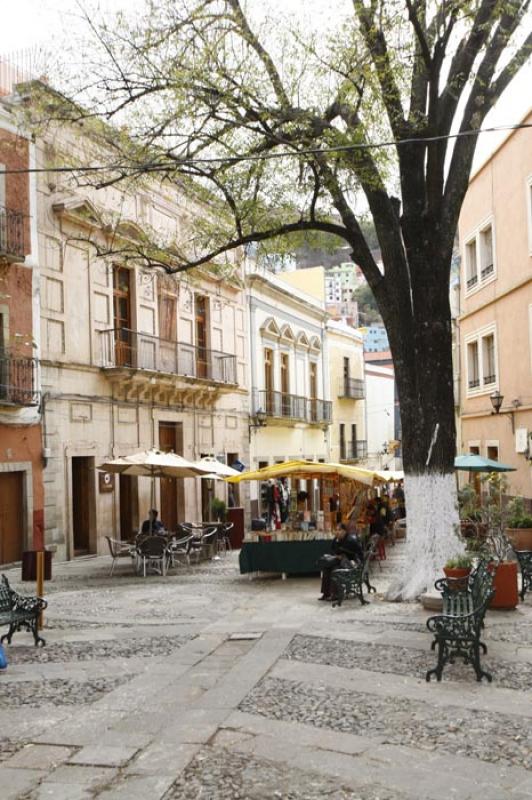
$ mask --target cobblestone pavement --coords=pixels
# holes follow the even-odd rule
[[[425,624],[429,614],[416,604],[388,604],[382,595],[403,556],[399,544],[371,577],[379,592],[366,607],[349,600],[339,609],[318,602],[319,578],[240,577],[236,555],[183,568],[165,577],[138,578],[124,562],[110,579],[110,558],[88,558],[54,566],[54,580],[46,585],[45,648],[34,648],[30,634],[21,631],[6,648],[10,667],[0,675],[0,800],[141,800],[409,800],[532,800],[532,692],[532,602],[530,598],[513,613],[489,612],[484,633],[489,652],[482,661],[493,674],[493,684],[477,684],[471,667],[459,663],[446,667],[442,684],[424,682],[424,673],[436,663]],[[33,587],[19,582],[16,570],[7,572],[13,587],[30,594]]]
[[[351,642],[337,639],[300,635],[293,638],[286,654],[287,658],[321,664],[351,668],[356,667],[374,672],[404,674],[423,679],[427,671],[435,665],[435,654],[426,647],[426,643],[420,645],[424,649],[366,642]],[[483,666],[493,674],[498,686],[517,690],[526,691],[532,686],[532,663],[515,662],[493,657],[488,655],[483,657]],[[473,674],[472,667],[458,661],[447,666],[443,674],[443,680],[461,681],[470,684]]]
[[[522,720],[508,715],[494,714],[450,706],[440,710],[435,719],[431,704],[395,696],[383,697],[335,687],[312,687],[300,682],[270,678],[266,678],[247,696],[240,706],[242,711],[282,720],[289,720],[359,735],[377,737],[386,744],[411,745],[421,749],[432,751],[436,748],[450,753],[471,756],[485,761],[532,768],[532,729],[523,729]]]

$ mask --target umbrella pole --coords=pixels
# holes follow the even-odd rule
[[[151,482],[151,506],[150,511],[155,507],[155,477],[156,476],[152,475]],[[150,513],[149,514],[150,524],[150,528],[149,533],[152,534],[153,530],[153,521]]]

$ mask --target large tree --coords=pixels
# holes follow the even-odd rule
[[[480,129],[486,115],[529,56],[532,41],[528,0],[347,0],[322,31],[305,18],[265,17],[258,2],[234,0],[151,0],[145,15],[102,25],[86,18],[96,39],[84,60],[92,76],[79,98],[88,113],[121,125],[119,137],[103,125],[100,132],[112,161],[100,183],[118,183],[153,171],[171,181],[194,180],[208,202],[221,201],[225,210],[188,235],[162,264],[172,272],[218,261],[252,243],[279,248],[282,241],[295,234],[314,232],[347,242],[374,295],[389,335],[401,409],[406,496],[409,520],[407,571],[396,591],[409,598],[425,587],[450,551],[458,547],[453,530],[457,522],[453,474],[455,435],[449,282],[453,242]],[[378,267],[366,240],[359,215],[370,211],[385,266]]]

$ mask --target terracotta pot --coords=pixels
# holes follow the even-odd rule
[[[444,567],[443,570],[446,577],[453,579],[448,588],[453,591],[465,590],[467,587],[467,580],[471,571],[471,567],[465,568],[452,568]]]
[[[490,603],[490,608],[509,609],[515,608],[518,604],[519,600],[518,593],[518,582],[517,580],[518,566],[516,561],[505,561],[494,567],[495,571],[493,586],[496,592]]]
[[[506,535],[515,550],[532,550],[532,528],[506,528]]]

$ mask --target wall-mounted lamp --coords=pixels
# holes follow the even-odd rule
[[[249,427],[249,431],[251,435],[251,428],[261,428],[266,426],[267,422],[267,413],[260,407],[255,413],[254,417],[250,417]]]
[[[490,395],[490,400],[493,407],[492,415],[499,415],[504,398],[504,396],[497,390]],[[515,410],[521,406],[521,401],[517,398],[511,401],[512,410],[509,410],[508,413],[513,433],[515,433],[515,421],[514,414]]]
[[[504,397],[497,389],[490,395],[490,399],[493,409],[492,414],[498,415],[500,411]]]

